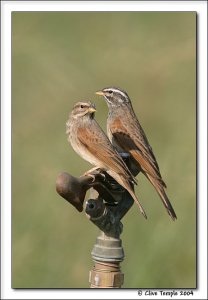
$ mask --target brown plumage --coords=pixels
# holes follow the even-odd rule
[[[89,162],[97,168],[99,168],[105,171],[112,177],[122,186],[126,189],[138,205],[141,212],[144,216],[146,218],[145,212],[136,196],[134,192],[131,184],[136,182],[136,180],[131,173],[123,161],[118,153],[94,118],[95,107],[89,102],[77,102],[72,111],[66,124],[66,131],[68,138],[68,140],[73,148],[81,157]]]
[[[160,197],[168,213],[173,220],[177,219],[175,212],[167,196],[165,191],[166,185],[161,176],[158,164],[155,157],[151,147],[143,130],[134,112],[130,99],[127,94],[127,93],[120,89],[111,87],[109,88],[105,88],[101,91],[96,92],[96,94],[104,96],[109,108],[109,113],[107,123],[107,128],[108,136],[111,141],[116,147],[119,150],[125,151],[129,153],[137,166],[153,185]]]

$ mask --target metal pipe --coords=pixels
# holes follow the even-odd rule
[[[101,170],[90,174],[94,176],[82,176],[77,178],[65,172],[59,173],[56,183],[56,188],[57,192],[80,212],[83,210],[83,205],[87,190],[90,189],[90,199],[86,201],[85,212],[90,221],[100,229],[100,233],[93,248],[91,253],[94,265],[89,274],[90,288],[121,288],[124,281],[124,275],[121,271],[120,264],[124,259],[124,252],[120,235],[122,233],[123,227],[121,220],[131,207],[134,201],[128,192],[123,188],[112,178],[105,172]],[[120,154],[127,165],[133,172],[135,176],[139,171],[131,167],[132,163],[127,153]]]

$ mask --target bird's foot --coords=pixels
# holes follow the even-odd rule
[[[95,180],[95,175],[91,174],[90,174],[86,172],[85,174],[84,172],[84,176],[87,176],[92,178],[92,184]]]
[[[96,171],[100,174],[101,173],[101,169],[99,167],[95,167],[91,169],[84,173],[84,176],[87,176],[92,178],[93,179],[92,184],[95,180],[95,175],[93,174],[92,173]]]

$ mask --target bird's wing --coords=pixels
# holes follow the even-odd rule
[[[165,188],[165,183],[163,182],[157,162],[150,146],[141,126],[138,124],[134,124],[134,128],[132,128],[132,137],[129,132],[129,131],[123,123],[121,118],[117,118],[111,123],[110,128],[111,132],[114,138],[116,143],[123,149],[127,152],[129,152],[133,157],[139,164],[144,172],[160,181]]]
[[[133,176],[128,168],[110,142],[105,134],[99,126],[95,122],[94,125],[97,125],[94,129],[92,127],[89,129],[85,127],[82,127],[77,130],[77,136],[81,143],[86,147],[87,151],[103,164],[106,168],[106,169],[110,169],[119,174],[121,174],[125,176],[130,180],[136,183],[136,179]]]

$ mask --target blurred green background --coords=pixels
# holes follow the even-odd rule
[[[12,12],[12,288],[89,288],[88,273],[92,266],[91,253],[98,231],[83,213],[79,213],[55,192],[55,183],[58,172],[65,171],[78,177],[91,167],[74,152],[68,144],[65,132],[65,124],[74,103],[80,100],[90,100],[95,102],[97,109],[96,118],[105,130],[108,109],[104,101],[93,93],[99,89],[109,86],[117,86],[126,90],[131,98],[137,115],[148,137],[158,161],[164,179],[168,187],[167,192],[179,219],[174,223],[166,212],[156,192],[143,175],[138,175],[139,182],[136,192],[148,214],[148,221],[144,220],[135,204],[123,220],[124,228],[122,238],[126,256],[122,266],[125,277],[125,288],[196,288],[196,43],[196,14],[191,12],[23,12]]]

